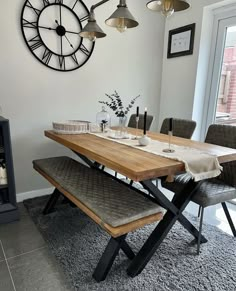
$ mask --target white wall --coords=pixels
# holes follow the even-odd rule
[[[3,110],[3,115],[10,120],[17,194],[18,193],[47,188],[48,184],[32,169],[32,159],[71,153],[62,147],[44,137],[43,129],[50,129],[52,121],[59,121],[69,119],[83,119],[95,121],[95,116],[101,107],[98,101],[105,98],[105,93],[112,93],[115,88],[121,95],[125,103],[135,96],[141,93],[141,97],[137,103],[141,108],[148,107],[149,113],[154,115],[158,121],[159,101],[162,66],[164,19],[161,15],[153,13],[145,7],[145,1],[128,0],[128,4],[130,9],[140,23],[138,27],[123,34],[117,32],[103,24],[104,20],[108,18],[118,4],[118,0],[112,0],[96,10],[97,21],[107,34],[106,38],[97,41],[93,55],[85,66],[73,72],[62,73],[51,70],[41,64],[31,53],[24,42],[20,27],[20,15],[24,0],[16,1],[2,1],[0,12],[0,33],[1,37],[0,58],[0,105]],[[85,1],[88,6],[98,1]]]
[[[198,139],[200,132],[202,116],[201,114],[203,110],[202,106],[205,96],[205,84],[202,79],[197,85],[198,92],[195,94],[196,79],[199,59],[200,38],[201,40],[201,46],[204,56],[204,64],[201,63],[200,74],[204,74],[206,82],[206,74],[208,66],[211,36],[211,27],[207,27],[210,25],[210,19],[209,17],[202,27],[204,8],[214,4],[211,9],[216,6],[215,3],[222,6],[231,1],[209,0],[190,0],[191,8],[186,11],[176,13],[166,21],[163,61],[163,68],[160,107],[159,126],[164,118],[170,116],[180,118],[195,119],[198,123],[196,134],[194,138]],[[194,50],[193,55],[185,56],[169,59],[166,56],[169,30],[192,23],[196,23],[196,27],[194,45]],[[202,103],[195,101],[201,99]],[[193,111],[195,105],[196,112]],[[209,14],[209,10],[205,12]]]

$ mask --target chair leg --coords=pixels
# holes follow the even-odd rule
[[[199,255],[200,251],[201,236],[202,228],[203,219],[204,213],[204,207],[201,207],[200,205],[200,217],[199,232],[197,244],[197,255]]]
[[[201,210],[201,206],[199,206],[198,213],[198,219],[200,216]]]
[[[234,225],[231,217],[225,202],[223,202],[221,203],[225,213],[226,217],[231,228],[232,232],[235,238],[236,236],[236,232],[235,227]]]
[[[115,177],[117,177],[117,172],[115,172]]]

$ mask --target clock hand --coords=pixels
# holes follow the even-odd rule
[[[63,51],[62,42],[62,35],[61,37],[61,55],[63,55]]]
[[[74,49],[73,45],[71,43],[67,37],[68,36],[64,35],[66,39],[72,48]]]
[[[66,33],[77,34],[79,34],[79,32],[75,32],[66,30]]]
[[[59,5],[60,13],[60,24],[62,27],[62,20],[61,9],[61,5]]]
[[[50,27],[40,26],[40,25],[37,27],[50,30],[57,30],[55,29]]]
[[[68,33],[75,34],[79,34],[79,32],[77,32],[69,31],[65,29],[65,32]],[[58,26],[60,26],[58,21],[56,19],[55,22]]]

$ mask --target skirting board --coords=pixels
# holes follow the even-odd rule
[[[18,203],[23,201],[27,199],[43,196],[47,195],[52,193],[54,189],[53,187],[44,189],[36,190],[35,190],[27,192],[17,194],[16,197]]]

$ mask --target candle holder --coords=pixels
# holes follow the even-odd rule
[[[142,137],[138,139],[139,143],[139,145],[143,146],[147,146],[150,142],[151,140],[147,135],[143,135]]]
[[[136,116],[135,122],[136,120],[136,126],[135,137],[132,138],[135,140],[139,139],[138,138],[138,128],[139,120],[139,116]]]
[[[172,131],[168,131],[169,141],[169,148],[165,149],[163,149],[163,152],[168,153],[173,153],[176,151],[172,149],[171,148],[171,138],[173,134],[173,132]]]

